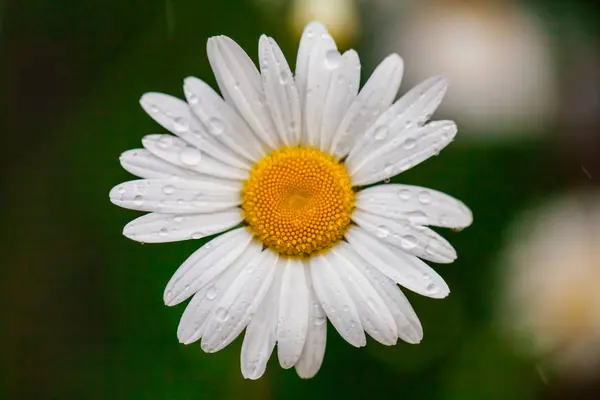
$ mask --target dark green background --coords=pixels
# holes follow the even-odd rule
[[[281,370],[274,356],[264,377],[256,382],[243,380],[238,366],[241,339],[217,354],[203,354],[198,345],[184,346],[177,342],[176,329],[184,305],[169,309],[162,304],[162,289],[174,271],[200,243],[196,241],[144,246],[121,236],[122,226],[139,214],[115,207],[107,200],[110,187],[133,178],[119,166],[118,157],[122,151],[141,146],[141,136],[162,131],[140,108],[137,100],[145,91],[160,91],[182,97],[181,80],[191,74],[215,85],[204,49],[207,37],[223,33],[233,38],[255,58],[258,37],[263,31],[276,38],[290,61],[295,59],[297,43],[281,15],[282,9],[265,10],[252,1],[25,0],[0,3],[0,82],[2,149],[2,215],[1,308],[0,399],[125,399],[311,398],[492,399],[575,398],[559,383],[543,384],[533,362],[515,356],[494,322],[494,303],[498,295],[496,255],[505,241],[503,230],[521,209],[576,185],[594,185],[581,171],[581,159],[559,139],[565,129],[558,118],[555,129],[535,139],[493,144],[473,143],[460,137],[439,156],[393,180],[441,189],[465,202],[474,211],[475,224],[461,233],[443,231],[459,252],[457,263],[435,267],[452,287],[451,297],[440,302],[407,293],[424,326],[425,336],[421,345],[400,344],[390,348],[371,341],[362,350],[351,347],[330,327],[324,365],[316,378],[304,382],[292,371]],[[559,46],[560,65],[569,65],[568,50],[562,41],[566,30],[575,25],[592,41],[596,40],[598,11],[593,1],[539,1],[531,3],[550,26]],[[364,60],[363,80],[378,60]],[[362,1],[359,6],[368,14],[369,1]],[[562,78],[568,93],[569,76]],[[361,53],[361,39],[353,46]]]

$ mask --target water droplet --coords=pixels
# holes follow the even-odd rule
[[[144,200],[143,201],[143,196],[139,195],[136,195],[134,198],[134,205],[139,206],[141,206],[142,205]]]
[[[127,191],[126,190],[123,186],[119,186],[121,187],[118,187],[117,191],[119,194],[123,194]]]
[[[410,190],[406,189],[402,189],[398,191],[398,197],[399,197],[403,200],[409,200],[411,196]]]
[[[384,226],[378,226],[377,229],[376,236],[380,238],[384,238],[388,236],[389,234],[389,229]]]
[[[314,325],[318,326],[322,325],[326,322],[326,318],[324,317],[316,317],[314,320]]]
[[[343,311],[345,312],[349,312],[350,311],[350,307],[348,305],[344,305],[343,307]]]
[[[190,236],[190,238],[194,240],[199,239],[203,237],[204,237],[204,235],[203,233],[198,231],[199,232],[193,232]]]
[[[192,105],[198,104],[199,100],[199,98],[193,92],[189,91],[186,94],[187,99],[189,104]]]
[[[165,299],[170,299],[173,295],[173,293],[170,289],[168,292],[167,290],[165,297],[167,298]]]
[[[280,73],[279,80],[280,84],[283,85],[287,84],[289,79],[288,76],[287,71],[283,71]]]
[[[183,216],[175,216],[173,219],[173,220],[175,223],[179,223],[183,222],[184,218]]]
[[[405,127],[406,129],[410,129],[413,125],[413,121],[411,120],[407,120],[405,123]]]
[[[222,134],[225,130],[225,126],[223,121],[217,118],[211,118],[208,124],[209,132],[213,135],[217,136]]]
[[[417,246],[418,242],[417,238],[411,235],[405,235],[400,239],[400,243],[401,247],[407,250],[413,249]]]
[[[150,105],[150,109],[151,113],[158,113],[159,111],[158,107],[157,107],[154,105]]]
[[[409,150],[415,147],[416,143],[416,140],[412,138],[407,138],[404,142],[404,148],[407,150]]]
[[[182,117],[177,117],[173,122],[173,128],[175,132],[179,133],[183,133],[188,131],[189,129],[189,123],[186,119]]]
[[[222,322],[226,321],[229,317],[228,309],[221,307],[215,311],[215,316],[218,320]]]
[[[201,160],[202,156],[199,150],[192,147],[185,147],[180,153],[180,159],[183,164],[189,166],[194,166],[198,164]]]
[[[428,221],[426,214],[420,211],[415,211],[411,212],[408,212],[406,215],[411,222],[412,224],[419,225],[426,225]]]
[[[173,141],[173,140],[172,136],[168,135],[161,135],[158,141],[159,146],[166,148],[172,145]]]
[[[170,195],[174,193],[175,191],[175,187],[171,185],[167,185],[163,187],[163,193],[167,195]]]
[[[160,229],[159,234],[162,236],[167,236],[169,232],[169,229],[166,227],[164,227]]]
[[[425,189],[418,194],[418,198],[419,202],[423,204],[427,204],[430,203],[431,199],[431,193]]]
[[[388,129],[386,125],[382,125],[382,126],[377,127],[375,131],[374,130],[373,138],[377,141],[383,140],[387,137],[388,131]]]
[[[336,50],[332,49],[332,50],[327,51],[325,55],[325,67],[331,70],[336,69],[340,66],[342,59],[342,57],[340,53]]]
[[[217,287],[212,286],[207,290],[206,294],[206,298],[210,300],[211,300],[215,299],[218,294],[219,291]]]
[[[432,282],[426,286],[426,291],[430,293],[432,293],[436,291],[437,287],[435,284],[435,283]]]

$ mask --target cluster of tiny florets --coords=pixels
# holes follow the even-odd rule
[[[350,178],[344,166],[332,157],[316,149],[296,147],[284,147],[268,155],[255,164],[242,192],[242,206],[246,222],[250,230],[268,247],[283,255],[304,257],[330,247],[341,240],[349,225],[355,197],[353,192]]]

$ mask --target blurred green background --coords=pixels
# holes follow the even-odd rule
[[[178,343],[175,330],[184,307],[166,308],[162,301],[163,287],[176,269],[202,242],[195,241],[144,246],[121,236],[122,226],[139,214],[115,207],[107,200],[110,187],[133,178],[117,163],[120,152],[141,146],[142,135],[163,132],[140,108],[137,100],[146,91],[159,91],[182,97],[182,79],[192,74],[216,87],[205,52],[206,38],[220,33],[232,37],[256,60],[258,35],[265,33],[276,38],[292,66],[295,59],[302,5],[284,0],[128,0],[7,0],[0,4],[0,92],[4,156],[0,157],[2,180],[2,297],[0,398],[13,399],[63,399],[138,398],[142,399],[317,398],[489,399],[600,398],[596,380],[573,386],[542,377],[534,361],[518,354],[497,325],[498,256],[506,242],[503,231],[522,209],[573,187],[594,186],[600,173],[597,118],[590,121],[577,117],[586,87],[598,69],[599,7],[592,1],[559,0],[518,2],[508,1],[336,1],[324,22],[335,24],[335,16],[346,18],[336,31],[342,48],[355,47],[361,56],[364,81],[387,52],[404,50],[393,36],[414,15],[427,16],[424,3],[434,3],[447,11],[479,9],[483,3],[495,3],[494,8],[486,8],[493,18],[504,7],[528,12],[540,20],[555,75],[552,81],[558,104],[552,112],[536,111],[527,124],[496,124],[514,117],[509,113],[486,111],[472,117],[467,107],[454,106],[465,114],[439,114],[459,121],[459,138],[438,156],[393,180],[431,187],[460,198],[474,211],[475,223],[463,232],[442,231],[460,254],[455,264],[434,266],[448,282],[453,292],[444,302],[407,294],[423,324],[425,335],[422,344],[386,347],[371,340],[362,350],[351,347],[330,327],[324,365],[314,380],[300,380],[293,370],[281,370],[274,356],[263,378],[255,382],[243,380],[239,369],[240,338],[218,354],[204,354],[198,345],[185,346]],[[405,56],[407,75],[417,76],[419,71],[411,71],[412,60]],[[334,7],[353,7],[351,17]],[[493,87],[484,92],[493,98],[497,93]],[[595,139],[579,141],[582,132]],[[321,13],[309,10],[307,14],[319,19]],[[400,91],[409,90],[407,80]],[[444,65],[435,66],[444,75]]]

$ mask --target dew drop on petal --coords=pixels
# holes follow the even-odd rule
[[[430,203],[431,199],[431,193],[425,189],[418,194],[418,199],[421,204],[426,204]]]
[[[389,229],[384,226],[378,226],[377,229],[376,236],[380,238],[384,238],[388,236],[389,234]]]
[[[139,195],[136,195],[133,200],[134,200],[134,205],[139,206],[141,206],[142,205],[144,200],[143,201],[143,196]]]
[[[163,237],[168,235],[169,233],[169,232],[168,228],[164,227],[159,230],[159,232],[160,236],[164,236]]]
[[[168,135],[163,135],[159,138],[158,143],[160,147],[166,148],[172,145],[173,141],[173,140],[172,136]]]
[[[194,166],[198,164],[201,160],[202,156],[201,157],[201,152],[197,149],[190,147],[185,147],[180,153],[180,159],[183,164],[187,166]]]
[[[326,318],[324,317],[316,317],[314,320],[314,325],[318,326],[322,325],[326,322]]]
[[[411,196],[410,190],[406,189],[402,189],[398,191],[398,197],[403,200],[409,200]]]
[[[218,320],[222,322],[226,321],[229,317],[228,309],[221,307],[215,311],[215,316],[217,319]]]
[[[215,286],[211,286],[207,291],[205,297],[209,300],[213,300],[217,297],[219,290]]]
[[[185,118],[179,117],[173,121],[173,128],[175,132],[179,133],[183,133],[188,131],[189,129],[189,123]]]
[[[183,216],[175,216],[173,219],[173,220],[175,223],[179,223],[183,222],[184,218]]]
[[[407,138],[404,142],[404,148],[407,150],[409,150],[415,147],[416,143],[416,140],[412,138]]]
[[[406,215],[413,225],[425,225],[428,223],[428,219],[425,213],[421,211],[411,211],[413,212],[408,212]]]
[[[407,250],[413,249],[417,246],[418,242],[417,238],[411,235],[406,235],[401,237],[400,242],[401,247]]]
[[[127,191],[126,190],[123,186],[119,186],[121,187],[118,187],[117,191],[119,194],[123,194]]]
[[[378,127],[377,127],[373,134],[373,136],[374,140],[379,141],[383,140],[387,137],[388,131],[388,129],[386,125],[382,125]]]
[[[190,236],[190,238],[194,240],[199,239],[205,236],[204,235],[202,232],[193,232]]]
[[[171,185],[167,185],[163,187],[163,193],[167,195],[173,194],[175,191],[175,187]]]
[[[216,136],[220,135],[224,132],[225,128],[223,121],[217,118],[211,118],[208,124],[208,129],[211,134]]]
[[[336,69],[341,65],[342,57],[340,53],[336,50],[332,49],[332,50],[327,51],[325,55],[325,67],[331,70]]]

